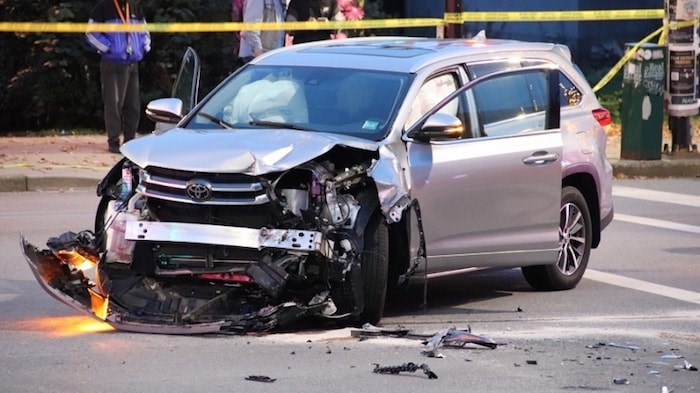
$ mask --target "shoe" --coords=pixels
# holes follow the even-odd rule
[[[118,146],[114,146],[110,145],[108,148],[108,151],[111,153],[120,154],[120,150]]]

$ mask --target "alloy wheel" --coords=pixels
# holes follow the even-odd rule
[[[559,249],[557,267],[561,273],[568,276],[574,274],[578,269],[583,259],[586,248],[586,231],[585,218],[578,206],[574,203],[564,203],[560,210],[559,245]]]

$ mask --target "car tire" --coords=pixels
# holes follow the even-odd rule
[[[108,205],[112,198],[106,196],[102,196],[99,203],[96,211],[94,228],[94,232],[96,239],[96,245],[99,252],[104,252],[106,249],[106,247],[105,219],[104,219],[108,206]]]
[[[592,228],[591,217],[587,202],[579,190],[571,186],[567,186],[562,189],[560,213],[559,238],[559,251],[556,264],[550,265],[527,266],[522,268],[524,277],[530,285],[539,290],[564,290],[574,288],[582,278],[587,266],[591,248],[592,238]]]
[[[386,298],[388,279],[389,249],[389,233],[387,224],[382,215],[378,211],[371,218],[366,227],[364,237],[364,250],[361,262],[361,268],[363,283],[364,300],[365,306],[360,316],[363,323],[377,324],[383,315]]]

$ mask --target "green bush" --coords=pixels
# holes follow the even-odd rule
[[[0,134],[15,131],[37,130],[51,128],[103,128],[102,105],[99,77],[99,57],[85,41],[83,34],[14,33],[0,33],[0,57],[4,63],[0,70],[0,114]],[[234,60],[229,33],[191,34],[174,34],[152,33],[152,50],[140,65],[141,92],[143,104],[155,98],[168,96],[182,56],[188,45],[196,49],[202,60],[202,91],[206,91],[233,70]],[[95,0],[70,1],[0,0],[0,21],[87,22]],[[151,23],[165,22],[228,21],[230,17],[230,0],[144,0],[143,4],[147,19]],[[153,127],[142,117],[141,130],[149,130]]]

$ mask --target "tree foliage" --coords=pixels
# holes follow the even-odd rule
[[[20,131],[53,128],[103,128],[102,105],[99,77],[99,55],[86,43],[84,34],[18,33],[0,33],[0,89],[0,132]],[[153,33],[152,38],[152,50],[140,65],[141,96],[144,104],[150,100],[168,95],[183,53],[189,45],[196,49],[202,60],[202,90],[206,91],[232,70],[234,62],[230,41],[230,33],[178,34]],[[0,21],[87,22],[95,0],[59,1],[55,0],[0,0]],[[169,22],[227,21],[230,13],[230,0],[142,0],[148,23]],[[142,118],[142,129],[146,130],[151,126]]]
[[[0,133],[46,129],[95,128],[103,128],[102,105],[99,75],[99,56],[86,42],[83,33],[0,33],[0,118]],[[189,45],[199,53],[202,64],[201,92],[207,92],[234,69],[236,63],[231,41],[232,33],[153,33],[151,51],[140,64],[141,97],[143,105],[153,99],[168,96],[183,54]],[[0,0],[0,21],[31,22],[86,22],[97,0]],[[141,0],[148,23],[187,22],[209,22],[230,21],[230,0]],[[374,17],[383,15],[377,6],[382,0],[365,0],[365,6]],[[140,130],[145,131],[153,128],[143,115]]]

